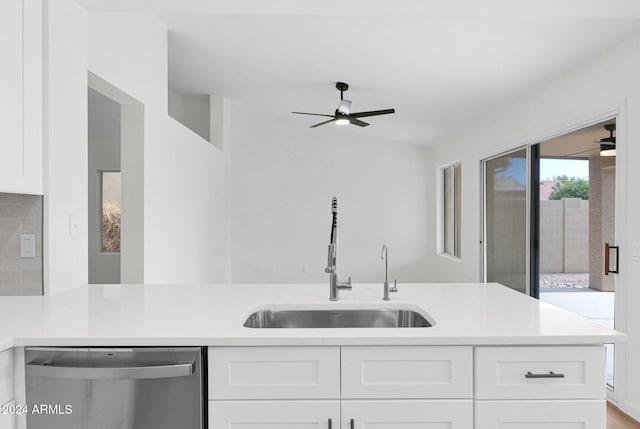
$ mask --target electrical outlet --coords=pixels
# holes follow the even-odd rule
[[[310,266],[308,264],[304,264],[303,267],[303,271],[304,273],[308,273],[310,270]]]

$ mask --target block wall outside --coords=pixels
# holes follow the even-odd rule
[[[589,201],[571,198],[571,199],[540,201],[540,272],[545,273],[584,273],[589,272]]]

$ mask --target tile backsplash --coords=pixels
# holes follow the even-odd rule
[[[42,249],[42,196],[0,193],[0,295],[43,295]],[[21,257],[21,234],[35,234],[35,257]]]

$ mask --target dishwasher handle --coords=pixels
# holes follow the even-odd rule
[[[110,380],[153,379],[172,378],[190,376],[195,372],[195,362],[166,365],[162,365],[121,367],[98,367],[53,365],[46,362],[42,363],[30,363],[26,364],[25,372],[27,376],[60,379],[91,380]]]

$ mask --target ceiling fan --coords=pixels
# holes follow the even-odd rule
[[[364,128],[370,124],[359,119],[359,118],[382,115],[395,113],[395,109],[388,109],[382,110],[351,113],[351,101],[343,98],[344,92],[348,90],[349,85],[343,82],[336,82],[336,89],[340,91],[340,104],[333,115],[301,112],[291,112],[294,114],[317,116],[332,118],[309,127],[312,128],[334,122],[338,125],[342,125],[353,124]]]
[[[609,132],[609,136],[600,139],[592,142],[599,145],[600,156],[616,156],[616,137],[614,134],[616,130],[616,123],[610,123],[603,126],[604,129]],[[592,152],[597,149],[591,147],[591,148],[584,150],[564,155],[566,157],[571,157],[577,155],[585,153]]]
[[[613,135],[616,130],[616,123],[613,124],[608,124],[604,125],[604,129],[610,133],[609,137],[604,137],[595,143],[600,143],[600,156],[616,156],[616,137]]]

